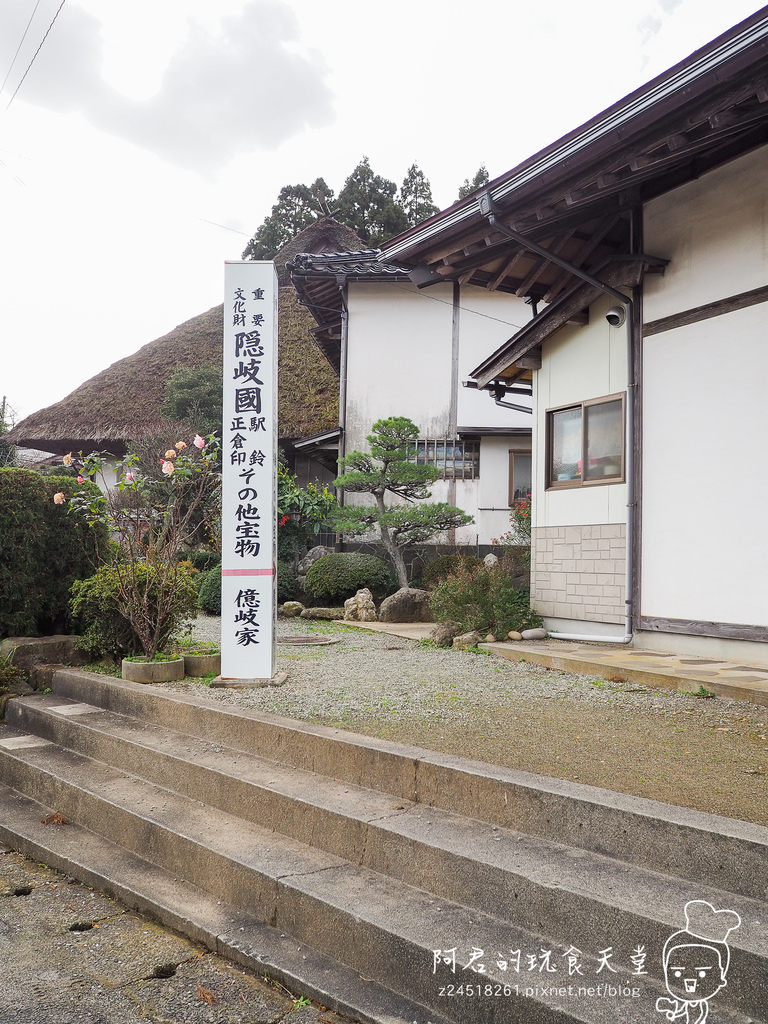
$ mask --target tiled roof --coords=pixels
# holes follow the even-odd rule
[[[286,265],[289,270],[300,276],[322,274],[385,277],[407,276],[410,268],[391,262],[380,261],[381,249],[368,249],[354,252],[297,253]]]

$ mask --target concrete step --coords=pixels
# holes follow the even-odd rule
[[[675,909],[701,896],[700,886],[598,854],[585,855],[586,851],[406,801],[398,802],[390,795],[285,766],[119,714],[52,695],[15,699],[8,717],[9,724],[179,793],[193,798],[205,793],[206,804],[378,873],[494,916],[505,905],[515,906],[515,924],[567,947],[571,942],[574,921],[579,921],[579,941],[586,948],[601,949],[608,934],[615,949],[660,948],[676,926]],[[738,912],[746,923],[759,921],[766,911],[765,903],[709,889],[709,898]],[[763,971],[768,942],[740,947],[743,968],[756,977]]]
[[[3,729],[0,733],[0,770],[10,789],[34,800],[37,807],[56,811],[146,863],[145,893],[150,894],[153,868],[188,882],[221,901],[233,917],[246,914],[321,954],[420,1008],[413,1020],[430,1020],[446,1006],[450,1020],[494,1023],[509,1020],[503,997],[478,1001],[473,992],[477,984],[502,985],[511,980],[495,964],[486,962],[484,975],[460,971],[481,936],[485,945],[497,951],[520,950],[538,960],[544,938],[519,927],[390,879],[318,851],[43,740]],[[554,1003],[545,1002],[532,987],[530,996],[520,987],[514,996],[526,1005],[522,1018],[555,1024],[564,1010],[573,1021],[595,1022],[635,1019],[631,1004],[586,1003],[576,992],[559,992]],[[436,936],[442,950],[458,949],[458,967],[465,986],[471,978],[473,996],[460,996],[452,1005],[441,994],[456,976],[444,967],[440,975],[433,974]],[[595,957],[581,956],[584,971],[599,978]],[[644,994],[659,997],[662,987],[646,979]],[[625,969],[615,979],[626,987],[630,982]],[[90,862],[87,843],[80,856]],[[66,825],[50,834],[62,835]]]
[[[65,828],[42,824],[54,810],[4,786],[0,786],[0,840],[27,855],[110,895],[128,907],[161,922],[256,974],[274,979],[292,991],[318,1000],[321,1004],[371,1024],[405,1024],[424,1019],[424,1008],[369,980],[363,981],[358,972],[257,920],[252,914],[239,912],[206,891],[124,849],[102,836],[71,821]],[[429,1014],[435,1024],[448,1024],[448,1017]]]
[[[433,807],[585,851],[596,853],[708,887],[762,900],[768,895],[768,828],[611,791],[432,752],[425,749],[205,701],[170,691],[162,692],[137,684],[69,669],[59,671],[54,678],[55,694],[197,737],[211,745],[230,747],[273,762],[389,794],[398,800]]]
[[[728,986],[716,995],[716,1009],[735,1023],[767,1019],[768,1000],[768,830],[743,823],[301,723],[71,670],[61,670],[54,675],[54,693],[11,701],[8,726],[0,727],[0,780],[14,791],[0,797],[0,819],[13,846],[26,842],[67,863],[67,852],[55,849],[75,827],[92,840],[105,869],[104,843],[111,843],[114,864],[141,862],[144,881],[133,896],[153,904],[152,871],[161,873],[160,895],[171,878],[202,892],[231,920],[246,917],[307,950],[345,977],[364,977],[405,1008],[402,1020],[498,1021],[585,1021],[655,1019],[655,999],[666,994],[660,960],[665,939],[683,925],[682,907],[694,898],[739,912],[743,927],[731,935],[732,960]],[[20,811],[31,800],[78,823],[65,828],[37,825]],[[132,891],[130,883],[103,870],[104,882]],[[157,916],[174,912],[171,898],[159,900]],[[378,1020],[360,998],[358,1018]],[[568,971],[578,961],[584,973]]]

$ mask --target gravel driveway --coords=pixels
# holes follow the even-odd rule
[[[594,785],[768,825],[768,708],[717,698],[705,699],[631,683],[616,685],[593,677],[502,660],[489,655],[440,649],[386,634],[310,620],[279,619],[276,669],[288,673],[284,686],[244,690],[216,690],[199,683],[166,684],[210,699],[395,740],[532,772]],[[201,615],[193,629],[200,638],[219,640],[219,618]],[[293,645],[290,639],[305,636],[316,643]]]

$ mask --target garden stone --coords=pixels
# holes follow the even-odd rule
[[[318,560],[328,554],[333,553],[333,548],[321,545],[318,545],[310,549],[310,550],[299,562],[296,570],[297,576],[304,577],[311,566]]]
[[[487,634],[485,638],[485,642],[490,643],[494,643],[496,642],[496,638],[493,634],[489,633],[490,634]]]
[[[341,608],[315,607],[313,608],[306,608],[300,613],[300,617],[307,619],[311,619],[326,620],[330,621],[343,619],[345,611]]]
[[[512,630],[507,634],[507,638],[512,641],[520,641],[524,638],[520,632]]]
[[[483,562],[485,568],[492,568],[498,566],[499,560],[497,556],[493,553],[489,553],[484,557]]]
[[[363,588],[358,590],[355,596],[345,601],[344,612],[344,619],[358,621],[376,621],[377,618],[375,606],[371,592],[368,588]]]
[[[524,640],[542,640],[547,638],[548,634],[546,630],[542,628],[535,628],[522,631],[521,638]]]
[[[446,621],[436,625],[430,634],[430,638],[440,647],[451,647],[454,637],[460,634],[462,628],[460,624],[454,621]]]
[[[476,631],[471,631],[455,637],[452,644],[453,648],[462,650],[468,647],[475,647],[482,642],[482,636]]]
[[[420,622],[430,622],[434,621],[432,613],[430,596],[428,592],[414,588],[404,587],[385,599],[381,604],[379,611],[379,620],[383,622],[399,623]]]
[[[282,612],[285,617],[295,617],[300,615],[304,611],[305,607],[301,602],[295,601],[287,601],[282,606]]]

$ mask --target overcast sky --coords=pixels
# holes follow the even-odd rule
[[[484,163],[494,178],[760,8],[753,0],[582,0],[540,0],[525,4],[510,0],[390,0],[376,4],[355,0],[135,0],[125,4],[78,0],[62,0],[3,0],[0,4],[0,281],[0,390],[20,418],[59,400],[98,371],[222,300],[224,260],[238,259],[251,234],[269,212],[282,185],[324,179],[336,192],[364,154],[376,172],[399,183],[414,160],[431,180],[435,202],[442,208],[455,200],[460,184]]]

